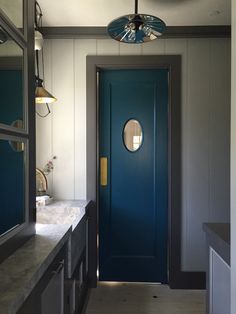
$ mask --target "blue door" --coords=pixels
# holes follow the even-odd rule
[[[164,69],[156,69],[154,70],[108,70],[100,72],[99,103],[99,141],[100,145],[99,152],[100,161],[99,170],[100,174],[99,191],[99,279],[106,281],[151,282],[167,283],[167,251],[168,191],[168,71]]]

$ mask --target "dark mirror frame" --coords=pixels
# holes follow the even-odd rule
[[[27,108],[25,99],[26,95],[26,90],[24,87],[27,82],[26,83],[25,75],[24,62],[22,62],[24,57],[24,55],[23,54],[22,58],[17,56],[0,56],[0,71],[3,70],[22,70],[22,118],[23,126],[19,128],[15,128],[12,124],[4,124],[0,119],[0,128],[8,130],[19,131],[19,130],[27,134]]]
[[[30,1],[34,2],[34,0],[21,0],[22,2],[22,27],[24,28],[17,28],[17,27],[14,22],[15,21],[12,21],[8,15],[0,8],[0,14],[3,18],[7,24],[13,26],[15,30],[18,34],[19,35],[27,41],[27,34],[28,36],[27,27],[28,24],[25,13],[27,10],[27,6]]]
[[[35,8],[33,0],[23,0],[23,5],[24,11],[23,15],[24,33],[21,32],[4,13],[0,8],[0,25],[24,51],[24,65],[23,69],[24,77],[24,88],[23,92],[24,96],[24,115],[25,129],[19,129],[2,124],[0,126],[0,134],[5,137],[14,138],[28,143],[27,155],[25,193],[26,197],[25,206],[25,215],[27,218],[26,222],[13,230],[8,231],[4,236],[0,237],[0,262],[5,259],[24,243],[33,235],[35,234],[36,207],[35,200],[35,171],[36,167],[35,160],[35,106],[34,95],[35,91],[34,66],[34,10]]]

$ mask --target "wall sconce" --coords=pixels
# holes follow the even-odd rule
[[[57,99],[51,94],[43,87],[43,80],[36,76],[35,78],[36,82],[35,99],[35,103],[38,104],[46,104],[47,110],[48,111],[46,115],[42,115],[40,114],[36,111],[37,114],[41,117],[45,117],[51,113],[50,109],[48,104],[51,103],[55,102]]]
[[[36,73],[35,80],[36,84],[35,93],[35,103],[38,104],[46,104],[47,109],[47,113],[44,115],[39,114],[36,109],[36,114],[41,117],[45,117],[49,115],[51,112],[48,104],[51,103],[55,102],[57,100],[52,94],[47,91],[43,85],[44,79],[44,68],[43,47],[43,37],[40,31],[39,30],[41,26],[42,28],[42,16],[43,16],[41,8],[38,2],[36,0],[35,5],[35,44],[36,66]],[[43,79],[40,78],[39,69],[39,50],[41,50],[42,64],[42,69]]]

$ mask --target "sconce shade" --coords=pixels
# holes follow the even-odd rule
[[[36,104],[39,104],[52,103],[58,100],[44,88],[42,84],[43,82],[44,81],[39,78],[36,78],[36,85],[35,96],[35,100]]]

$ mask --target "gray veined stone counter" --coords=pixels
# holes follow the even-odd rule
[[[75,268],[81,253],[83,240],[84,239],[83,235],[87,232],[83,229],[86,228],[85,222],[86,218],[86,210],[89,205],[90,201],[84,200],[57,200],[48,205],[42,206],[37,206],[37,222],[43,224],[70,224],[72,227],[72,232],[71,237],[69,242],[68,255],[68,275],[70,278]]]
[[[72,230],[76,229],[75,228],[78,224],[85,214],[86,210],[86,206],[88,205],[90,201],[82,200],[75,200],[69,201],[62,200],[64,201],[55,201],[48,205],[44,206],[39,206],[37,209],[37,221],[38,223],[47,224],[71,224],[72,226]]]
[[[36,224],[36,234],[20,248],[4,261],[0,266],[0,314],[12,314],[16,313],[39,281],[57,254],[69,238],[71,234],[72,229],[70,225],[42,225]]]

